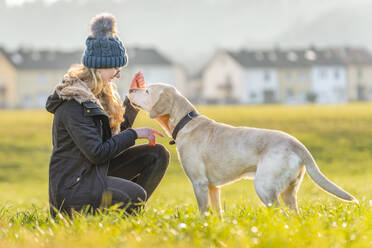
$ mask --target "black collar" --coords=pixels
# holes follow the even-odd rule
[[[172,136],[173,140],[168,143],[171,145],[175,144],[175,141],[178,133],[188,122],[192,120],[193,117],[197,117],[199,114],[194,110],[190,112],[181,119],[174,129],[172,133]]]

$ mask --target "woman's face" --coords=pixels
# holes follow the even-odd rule
[[[106,83],[111,81],[115,78],[120,78],[120,72],[121,68],[99,68],[101,69],[97,69],[97,70],[100,74],[103,82]]]

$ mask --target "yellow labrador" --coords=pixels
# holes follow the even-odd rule
[[[185,172],[191,181],[197,201],[200,212],[204,213],[208,207],[208,193],[212,208],[220,212],[221,208],[220,199],[220,186],[233,182],[242,178],[254,179],[255,190],[259,197],[266,206],[272,206],[278,203],[278,195],[282,197],[283,202],[290,208],[298,212],[296,194],[305,173],[305,168],[314,182],[327,192],[345,201],[358,202],[354,197],[333,183],[321,173],[312,156],[305,146],[295,138],[286,133],[280,131],[245,127],[236,127],[216,122],[204,116],[197,114],[192,104],[173,87],[165,84],[154,84],[142,89],[131,89],[128,96],[133,105],[146,111],[159,122],[169,136],[175,139],[178,155]]]

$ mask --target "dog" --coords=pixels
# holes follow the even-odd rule
[[[208,117],[198,114],[193,105],[172,86],[158,83],[141,89],[130,89],[128,97],[132,105],[149,113],[150,117],[158,121],[169,137],[173,137],[182,166],[192,184],[199,210],[203,215],[208,209],[208,195],[213,210],[221,214],[220,187],[243,178],[254,179],[255,190],[261,200],[267,207],[274,206],[280,206],[278,199],[280,195],[287,207],[298,213],[297,198],[297,192],[306,170],[313,181],[327,192],[343,200],[358,203],[357,199],[326,178],[319,169],[311,154],[303,144],[292,136],[282,131],[245,127],[235,127],[225,124],[216,122]]]

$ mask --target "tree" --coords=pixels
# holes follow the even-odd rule
[[[313,92],[308,92],[306,95],[306,100],[311,103],[315,103],[317,99],[317,94]]]

